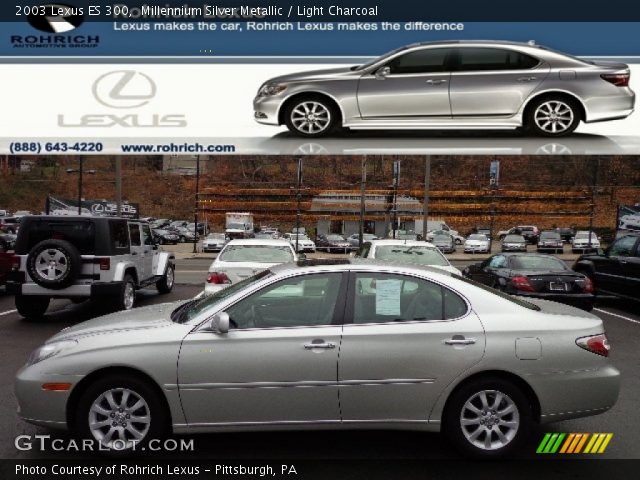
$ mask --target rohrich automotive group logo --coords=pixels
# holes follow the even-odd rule
[[[100,37],[96,35],[85,35],[69,34],[84,23],[83,9],[65,4],[46,4],[32,7],[24,7],[24,13],[30,26],[46,34],[20,35],[11,35],[11,43],[14,48],[34,49],[96,48],[100,42]]]
[[[90,113],[71,118],[64,114],[58,114],[58,126],[65,128],[95,128],[99,127],[106,128],[114,127],[131,128],[182,128],[187,126],[186,115],[178,113],[165,114],[141,112],[123,112],[122,110],[142,109],[156,99],[158,91],[157,84],[150,75],[137,70],[114,70],[102,74],[95,79],[91,87],[92,95],[97,103],[114,111]]]
[[[537,448],[536,453],[541,454],[603,454],[614,434],[610,433],[546,433],[543,439]]]

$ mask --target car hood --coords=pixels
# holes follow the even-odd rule
[[[325,69],[294,73],[272,78],[264,83],[280,83],[297,82],[313,80],[324,80],[338,78],[348,75],[353,74],[351,67],[341,67],[339,68]]]
[[[136,330],[157,328],[173,324],[170,317],[171,312],[180,304],[185,302],[174,302],[138,308],[125,312],[117,312],[93,319],[64,329],[49,339],[46,343],[67,339],[126,330]]]

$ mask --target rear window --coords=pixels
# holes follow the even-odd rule
[[[226,248],[219,257],[220,261],[229,262],[244,262],[267,263],[286,263],[295,261],[291,248],[286,246],[241,245],[233,245]]]
[[[68,241],[76,247],[82,255],[91,255],[95,254],[95,226],[93,222],[80,220],[74,221],[61,221],[50,220],[46,221],[34,221],[29,224],[28,231],[28,241],[27,245],[29,251],[38,243],[45,240],[55,239]]]

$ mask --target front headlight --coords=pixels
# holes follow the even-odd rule
[[[27,366],[30,366],[52,357],[67,349],[71,348],[77,345],[78,342],[74,340],[67,340],[63,341],[55,342],[43,345],[38,348],[31,353],[27,361]]]
[[[272,96],[277,95],[283,92],[287,89],[287,85],[281,84],[273,84],[267,83],[260,88],[258,92],[258,96],[261,97]]]

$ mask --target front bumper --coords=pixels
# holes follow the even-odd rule
[[[283,101],[282,97],[278,95],[265,97],[255,97],[253,102],[254,114],[254,120],[259,123],[267,125],[280,125],[279,118],[278,119],[280,107]]]
[[[39,368],[40,363],[29,367],[24,367],[17,372],[15,383],[15,392],[18,403],[18,414],[20,418],[29,423],[55,429],[68,429],[67,420],[67,403],[73,389],[83,377],[79,375],[68,375],[48,374]],[[72,388],[68,391],[47,391],[42,389],[42,385],[47,382],[64,383],[72,383]]]

